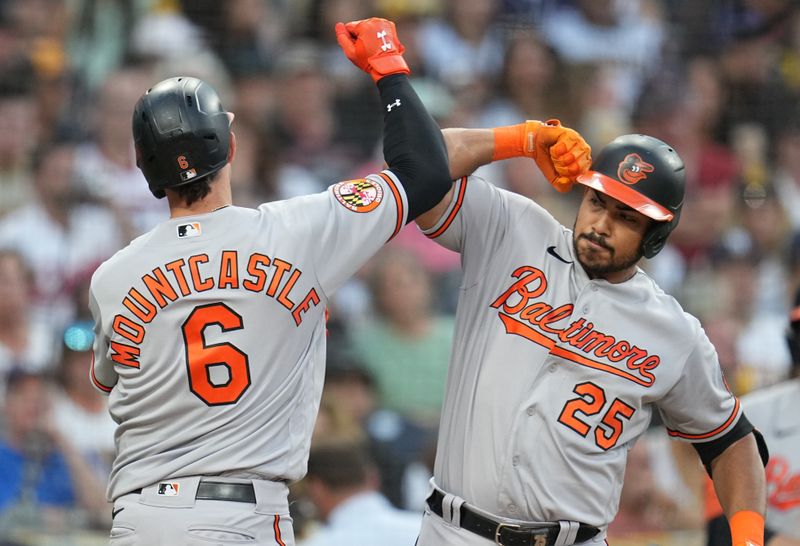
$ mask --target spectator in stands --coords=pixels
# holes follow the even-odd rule
[[[786,285],[774,276],[775,272],[768,263],[762,261],[757,248],[748,241],[730,237],[726,243],[714,252],[713,270],[701,283],[696,283],[697,278],[690,279],[690,284],[694,285],[687,295],[706,293],[705,297],[707,310],[703,318],[704,323],[715,323],[720,317],[735,320],[737,325],[735,345],[736,357],[735,374],[727,377],[736,394],[741,395],[784,379],[790,366],[790,355],[782,338],[785,315],[767,307],[761,302],[762,288],[772,282],[779,284],[778,289],[786,289]]]
[[[484,93],[488,91],[488,83],[497,77],[503,64],[503,37],[494,22],[500,6],[499,0],[474,0],[469,2],[458,0],[445,0],[445,16],[432,18],[422,24],[418,34],[418,46],[422,58],[424,71],[454,88],[478,85]]]
[[[352,333],[353,347],[375,378],[378,388],[380,405],[393,409],[424,426],[437,427],[443,397],[453,330],[453,319],[449,316],[438,315],[433,307],[431,276],[422,266],[418,258],[405,249],[386,247],[372,261],[368,282],[375,312],[375,319],[355,328]]]
[[[17,250],[33,270],[35,285],[34,309],[50,322],[53,331],[62,331],[75,313],[73,302],[73,291],[78,284],[88,278],[97,266],[120,248],[123,242],[119,226],[114,216],[107,210],[94,204],[82,202],[73,177],[76,159],[74,145],[64,142],[40,147],[33,160],[36,200],[4,217],[0,222],[0,247],[10,247]]]
[[[775,143],[773,138],[791,118],[788,114],[792,112],[797,103],[797,93],[791,89],[778,70],[781,48],[776,35],[772,33],[770,27],[751,28],[743,22],[740,30],[730,38],[719,56],[723,72],[724,85],[727,92],[721,128],[723,138],[732,139],[736,126],[752,122],[765,130],[770,150]]]
[[[773,179],[779,202],[794,234],[800,233],[800,107],[790,114],[791,119],[777,135],[775,175]]]
[[[708,58],[693,58],[682,70],[660,74],[647,83],[635,107],[633,121],[637,131],[654,136],[670,143],[682,155],[686,168],[686,193],[681,220],[664,251],[646,265],[661,286],[672,295],[677,295],[688,274],[694,270],[709,268],[710,250],[718,243],[733,221],[738,181],[741,167],[732,148],[717,139],[725,100],[725,95],[718,63]]]
[[[54,400],[54,425],[61,434],[70,438],[74,447],[89,463],[102,483],[106,483],[115,452],[114,433],[116,426],[108,412],[107,397],[95,389],[86,379],[90,374],[92,329],[76,324],[67,329],[64,347],[57,372],[60,384]]]
[[[523,119],[543,120],[556,118],[572,128],[580,117],[578,102],[573,89],[570,70],[543,39],[540,34],[530,29],[521,29],[512,33],[507,40],[502,71],[488,103],[479,114],[475,125],[481,127],[512,125]],[[522,158],[514,158],[506,161],[491,163],[480,168],[476,173],[487,179],[496,180],[505,188],[530,198],[541,204],[566,225],[572,222],[575,208],[578,204],[576,192],[565,199],[563,195],[554,195],[551,186],[533,163]]]
[[[16,67],[2,67],[4,71],[3,76],[0,80],[0,196],[0,220],[6,214],[24,205],[32,199],[30,163],[32,151],[36,146],[38,135],[38,114],[36,102],[33,94],[34,86],[33,75],[30,65],[16,65]],[[0,27],[0,34],[5,30]]]
[[[651,74],[656,74],[661,62],[661,50],[667,36],[662,13],[654,9],[655,3],[641,0],[622,1],[614,0],[577,0],[573,3],[559,3],[559,7],[545,16],[542,27],[546,39],[568,64],[600,64],[613,75],[615,103],[630,111],[645,79]]]
[[[75,176],[92,198],[97,200],[114,212],[118,222],[125,231],[123,235],[127,241],[155,226],[167,213],[167,204],[161,200],[153,199],[146,182],[136,164],[131,128],[131,119],[135,103],[152,81],[148,72],[135,68],[125,68],[112,73],[95,92],[93,96],[94,106],[90,115],[91,139],[77,147],[74,165]]]
[[[531,29],[521,29],[511,34],[506,42],[501,73],[491,99],[479,118],[481,126],[489,127],[515,124],[520,119],[538,119],[559,118],[565,126],[573,126],[576,120],[571,118],[575,114],[577,105],[573,101],[566,68],[555,52],[543,39],[540,34]]]
[[[71,511],[83,511],[91,521],[99,523],[110,518],[110,507],[105,498],[104,486],[68,438],[53,426],[51,408],[52,392],[48,381],[43,375],[18,371],[9,376],[4,411],[6,418],[5,435],[0,444],[0,515],[5,526],[28,526],[42,530],[42,526],[59,523]]]
[[[377,491],[379,482],[378,471],[370,459],[363,445],[338,443],[317,438],[310,452],[306,482],[308,494],[318,511],[320,517],[325,523],[309,536],[307,540],[299,542],[299,546],[333,546],[337,545],[360,546],[409,546],[414,544],[418,535],[421,519],[418,513],[401,511],[395,508]]]
[[[765,546],[800,546],[800,451],[797,446],[800,441],[800,290],[795,294],[794,307],[789,314],[789,326],[786,337],[793,362],[790,378],[780,383],[754,392],[743,397],[741,401],[751,422],[762,432],[770,451],[770,459],[766,467],[767,485],[767,501]],[[709,490],[708,503],[709,519],[707,523],[707,546],[730,546],[729,527],[716,498],[713,494],[713,490]]]
[[[277,192],[280,199],[324,190],[332,180],[347,179],[356,165],[365,159],[358,152],[357,148],[348,144],[341,134],[342,127],[336,122],[332,84],[325,75],[317,45],[306,42],[298,42],[283,53],[277,64],[278,92],[278,101],[274,119],[270,128],[272,141],[277,144],[280,163],[277,174]]]
[[[4,397],[6,377],[15,367],[32,372],[46,370],[57,357],[57,344],[53,331],[46,322],[32,312],[31,304],[33,292],[33,281],[32,274],[22,256],[15,250],[0,248],[0,401]]]
[[[699,529],[702,524],[697,508],[685,499],[681,502],[668,491],[661,487],[656,476],[658,460],[669,459],[670,467],[666,469],[674,481],[681,481],[671,449],[671,442],[665,443],[659,441],[667,436],[659,429],[655,434],[647,433],[629,450],[625,472],[625,478],[620,499],[619,511],[608,529],[609,542],[614,543],[618,541],[624,542],[626,538],[638,540],[645,543],[657,543],[659,535],[667,531],[693,529]],[[694,458],[691,463],[699,466]],[[656,457],[651,453],[657,450]]]
[[[76,69],[81,87],[91,93],[102,85],[106,78],[121,66],[129,50],[131,33],[136,26],[136,22],[157,4],[167,5],[171,2],[161,2],[155,3],[148,0],[106,0],[102,2],[91,0],[76,0],[64,3],[67,8],[66,17],[62,19],[67,23],[68,29],[65,41],[71,64]]]
[[[394,506],[411,510],[423,509],[432,467],[436,438],[434,431],[420,426],[395,411],[379,406],[374,379],[361,360],[342,341],[329,344],[323,399],[329,404],[336,407],[340,417],[358,424],[363,432],[364,441],[380,471],[380,490]]]

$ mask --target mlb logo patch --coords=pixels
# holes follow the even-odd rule
[[[177,496],[179,493],[180,483],[172,483],[166,482],[164,483],[159,483],[158,485],[157,494],[161,496]]]
[[[191,223],[181,224],[177,226],[177,234],[179,238],[197,237],[201,235],[201,224],[198,222],[193,222]]]
[[[194,169],[190,169],[182,172],[181,171],[180,176],[183,182],[188,181],[196,177],[197,175],[196,170]]]

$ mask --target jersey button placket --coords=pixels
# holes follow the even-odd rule
[[[535,415],[535,408],[532,406],[531,406],[527,408],[526,412],[528,416],[532,416]]]
[[[512,459],[512,464],[515,468],[516,467],[519,465],[520,461],[520,457],[518,455],[514,455]]]

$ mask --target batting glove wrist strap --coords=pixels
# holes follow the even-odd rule
[[[764,528],[765,522],[763,516],[757,512],[744,510],[734,513],[729,522],[731,531],[732,546],[763,546],[764,542]]]
[[[492,129],[495,137],[492,161],[518,157],[528,157],[533,159],[547,180],[560,192],[566,192],[570,190],[578,175],[586,171],[591,166],[591,148],[577,132],[572,129],[562,126],[559,120],[552,119],[545,122],[530,120],[520,124]]]

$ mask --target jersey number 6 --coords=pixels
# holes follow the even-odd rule
[[[183,325],[182,329],[185,346],[185,355],[188,371],[190,390],[209,406],[235,404],[250,385],[250,375],[248,356],[230,343],[207,344],[204,335],[205,328],[212,325],[218,325],[223,332],[242,329],[243,325],[242,318],[222,302],[195,307]],[[224,366],[227,370],[227,380],[220,383],[212,383],[211,372],[214,366]]]
[[[587,416],[598,415],[606,406],[606,396],[604,390],[599,386],[590,382],[584,382],[576,385],[573,391],[581,397],[567,401],[557,421],[570,428],[585,438],[591,427],[576,414],[582,413]],[[633,415],[636,409],[617,398],[611,403],[594,432],[596,445],[602,449],[607,450],[615,446],[622,432],[623,424],[622,417],[629,420]]]

